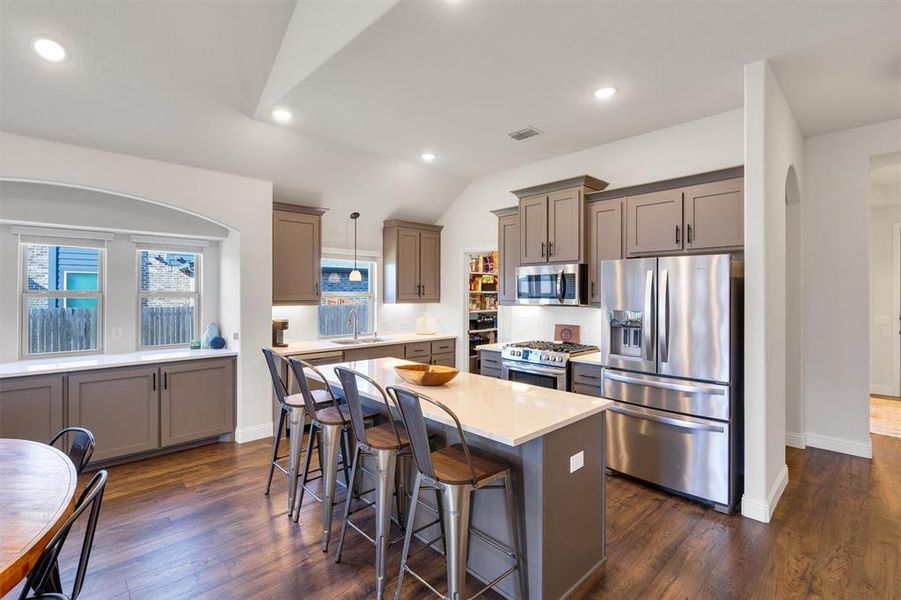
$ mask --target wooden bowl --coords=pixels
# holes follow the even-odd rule
[[[399,365],[394,367],[395,372],[403,379],[410,384],[426,386],[439,386],[447,383],[457,376],[459,372],[456,368],[438,365],[414,364],[409,365]]]

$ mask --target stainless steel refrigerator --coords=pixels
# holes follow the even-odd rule
[[[606,456],[608,468],[713,504],[718,511],[731,512],[740,494],[741,455],[742,325],[743,263],[731,254],[609,260],[601,263],[603,396],[615,401],[607,416]]]

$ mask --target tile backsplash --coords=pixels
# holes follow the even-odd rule
[[[499,313],[500,321],[500,341],[507,342],[535,340],[552,340],[556,323],[580,325],[581,343],[601,346],[602,313],[600,308],[590,307],[514,306],[502,306]]]

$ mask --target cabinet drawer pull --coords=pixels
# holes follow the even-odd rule
[[[168,390],[168,373],[164,371],[163,378],[163,390]]]
[[[157,387],[156,386],[156,378],[157,376],[155,372],[153,373],[152,374],[152,391],[156,391]]]

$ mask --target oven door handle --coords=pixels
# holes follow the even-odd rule
[[[699,431],[709,431],[719,433],[723,433],[725,429],[721,426],[692,422],[679,419],[641,412],[628,409],[617,404],[609,407],[609,411],[627,416],[641,419],[673,426],[678,428]]]
[[[514,370],[529,373],[558,377],[565,375],[565,371],[561,369],[547,368],[514,361],[502,361],[502,367],[506,370]]]

